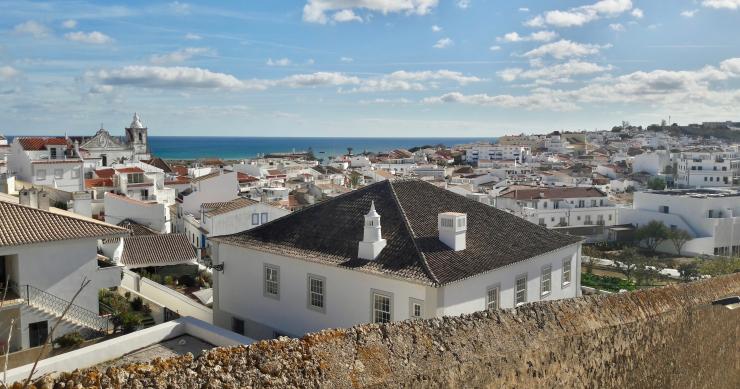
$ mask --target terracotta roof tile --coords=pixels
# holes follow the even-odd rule
[[[85,188],[87,189],[101,187],[113,187],[113,180],[109,178],[95,178],[91,179],[85,179]]]
[[[112,178],[115,174],[115,170],[111,168],[107,168],[105,169],[101,169],[95,170],[95,175],[100,178]]]
[[[19,137],[18,141],[23,149],[29,151],[35,151],[46,150],[48,145],[52,145],[69,146],[69,142],[64,138],[32,137]]]
[[[593,187],[558,187],[554,188],[542,187],[541,188],[519,189],[511,189],[501,194],[500,197],[513,198],[519,200],[544,199],[580,198],[595,197],[606,197],[606,195],[598,189]]]
[[[146,172],[142,169],[138,167],[128,167],[124,168],[116,168],[115,170],[119,173],[142,173]]]
[[[247,207],[259,203],[258,201],[253,200],[245,198],[240,198],[230,201],[225,204],[205,213],[209,216],[214,216],[223,214]]]
[[[184,234],[161,234],[157,235],[147,235],[135,236],[123,238],[123,248],[120,261],[123,265],[130,266],[144,266],[169,265],[190,262],[196,259],[196,252]]]
[[[16,204],[0,201],[0,247],[75,239],[100,238],[127,234],[128,230],[105,223],[82,217],[73,217],[41,210]]]

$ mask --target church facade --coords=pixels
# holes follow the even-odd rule
[[[125,137],[115,137],[102,127],[92,138],[74,139],[79,146],[80,155],[85,159],[100,159],[100,166],[110,166],[115,163],[137,162],[138,161],[151,159],[151,155],[148,142],[148,129],[143,124],[138,114],[135,113],[132,121],[129,127],[125,128]]]

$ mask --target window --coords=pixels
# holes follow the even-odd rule
[[[392,295],[388,293],[377,291],[372,291],[372,323],[387,323],[392,321]]]
[[[543,267],[541,273],[540,285],[541,289],[541,297],[544,297],[550,294],[552,290],[551,284],[552,272],[552,266],[548,265]]]
[[[422,318],[423,316],[423,301],[418,299],[410,298],[409,301],[409,316],[412,318]]]
[[[500,287],[498,285],[487,288],[486,297],[486,309],[499,309],[499,297]]]
[[[545,221],[545,219],[543,218],[539,218],[539,220],[538,224],[541,226],[546,226]]]
[[[232,317],[231,330],[236,333],[243,335],[244,335],[244,320],[234,317]]]
[[[526,287],[527,279],[527,274],[525,274],[518,276],[515,281],[515,305],[523,304],[527,302],[527,291]]]
[[[258,213],[253,213],[252,216],[252,225],[259,225],[260,223],[260,217]]]
[[[266,212],[264,212],[260,214],[260,224],[262,224],[267,223],[268,219],[268,213]]]
[[[131,174],[128,174],[128,182],[132,184],[143,183],[143,173],[135,173]]]
[[[57,159],[57,148],[52,147],[51,149],[50,147],[50,159]]]
[[[323,312],[325,312],[325,279],[324,277],[308,274],[308,307],[311,309]]]
[[[267,297],[271,297],[279,299],[279,267],[274,266],[265,264],[264,267],[264,295]]]
[[[64,170],[62,169],[55,169],[54,171],[54,175],[56,179],[62,179],[64,174]]]
[[[571,258],[566,258],[563,260],[562,275],[562,284],[564,287],[570,284],[571,280]]]
[[[668,214],[670,210],[669,206],[659,206],[659,212],[661,213]]]
[[[46,178],[46,170],[42,169],[40,169],[36,171],[36,179],[39,180],[45,180]]]

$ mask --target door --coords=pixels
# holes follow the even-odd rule
[[[48,321],[41,321],[29,324],[29,343],[30,347],[35,347],[43,345],[46,341],[48,334]]]
[[[0,256],[0,287],[1,285],[4,289],[6,285],[7,276],[6,267],[6,257],[4,256]]]

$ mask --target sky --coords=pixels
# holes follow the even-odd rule
[[[740,0],[518,0],[363,0],[197,1],[33,1],[1,0],[0,5],[0,133],[12,135],[49,134],[92,134],[102,125],[114,134],[121,134],[137,111],[153,136],[177,136],[477,137],[559,130],[607,129],[624,121],[640,126],[667,120],[684,124],[705,121],[740,120]]]

